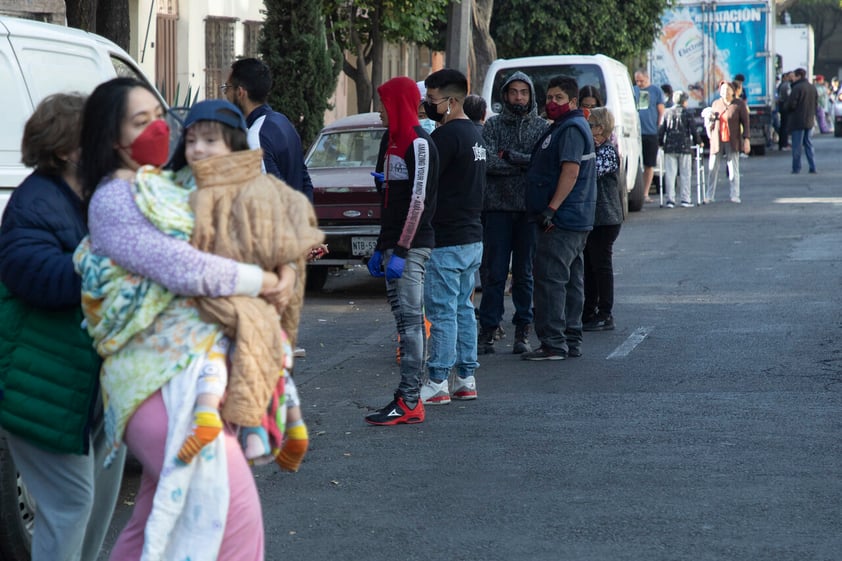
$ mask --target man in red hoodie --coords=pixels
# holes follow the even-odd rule
[[[385,277],[387,297],[393,312],[400,339],[400,365],[401,379],[392,401],[383,408],[367,416],[365,421],[374,425],[390,425],[420,423],[425,419],[424,407],[419,397],[424,365],[424,350],[425,336],[423,311],[425,270],[434,242],[432,218],[435,211],[438,176],[438,152],[430,137],[420,125],[417,114],[420,96],[416,83],[407,77],[396,77],[377,88],[383,107],[381,118],[388,129],[381,147],[375,179],[381,194],[381,229],[376,250],[368,262],[369,273],[376,277]]]

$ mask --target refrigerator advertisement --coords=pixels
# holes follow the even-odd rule
[[[744,87],[749,105],[767,103],[767,60],[763,53],[767,52],[768,7],[767,3],[697,4],[675,4],[662,18],[662,33],[652,50],[651,81],[657,85],[670,84],[674,90],[684,90],[689,96],[688,107],[705,107],[718,97],[718,83],[723,80],[732,80],[738,72],[746,77]]]

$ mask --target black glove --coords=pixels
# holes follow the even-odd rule
[[[553,220],[556,210],[549,206],[539,215],[538,222],[539,226],[543,229],[544,232],[547,232],[554,228]]]

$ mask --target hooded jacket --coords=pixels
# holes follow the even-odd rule
[[[483,204],[483,211],[505,211],[524,212],[526,208],[527,170],[534,145],[550,125],[538,115],[534,86],[531,78],[518,70],[501,87],[501,98],[505,100],[505,94],[512,81],[521,81],[526,83],[530,90],[530,100],[526,113],[522,115],[516,114],[504,101],[502,111],[487,120],[483,128],[482,135],[487,151],[487,178]],[[499,157],[502,151],[506,157]]]
[[[407,77],[395,77],[377,88],[388,118],[388,127],[378,160],[377,171],[383,173],[386,179],[379,185],[381,193],[381,228],[377,250],[393,250],[397,256],[405,257],[410,248],[433,248],[435,243],[432,221],[436,205],[436,193],[439,173],[437,149],[428,133],[420,126],[417,114],[420,96],[417,84]]]

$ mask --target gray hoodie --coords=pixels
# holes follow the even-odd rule
[[[550,124],[538,115],[534,86],[530,77],[517,70],[501,87],[501,99],[505,100],[505,92],[512,81],[523,81],[530,87],[530,101],[528,111],[523,115],[516,115],[504,101],[502,111],[485,122],[482,134],[487,150],[487,182],[483,207],[483,211],[506,211],[525,212],[527,179],[526,173],[534,144],[543,134]],[[507,153],[505,159],[498,156],[503,150]]]

